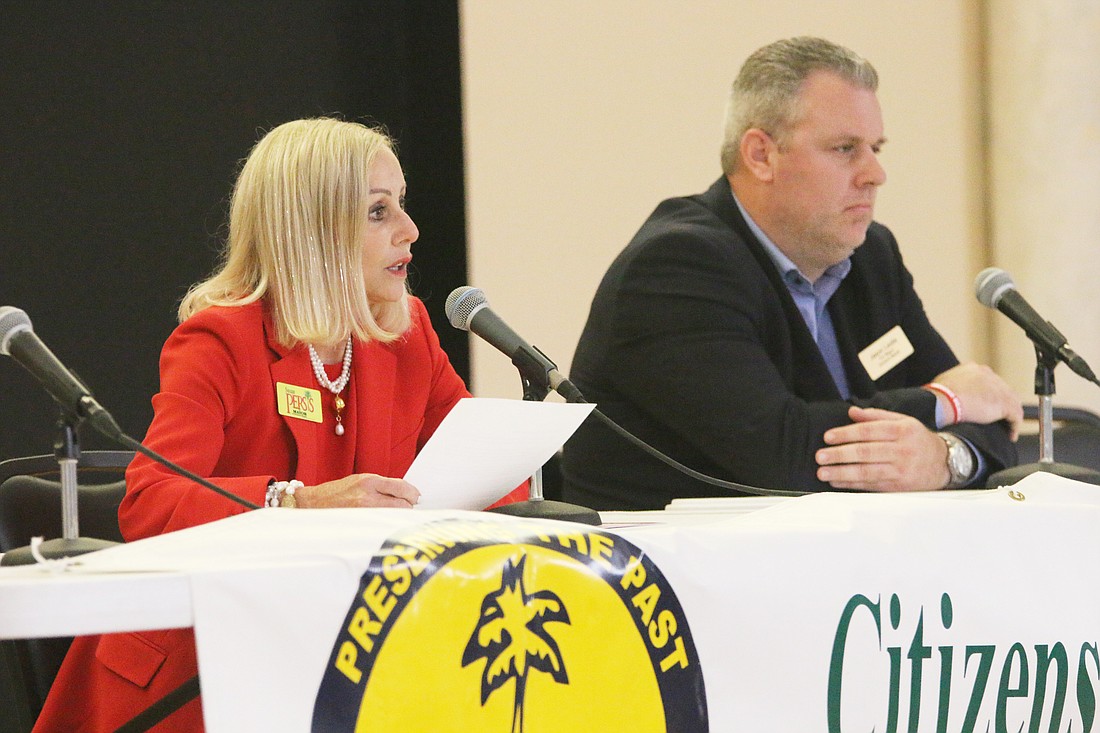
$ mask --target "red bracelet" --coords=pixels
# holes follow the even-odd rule
[[[962,422],[962,405],[960,400],[956,394],[949,388],[939,383],[932,382],[924,385],[924,388],[942,394],[948,401],[951,405],[954,419],[950,424],[957,424]]]

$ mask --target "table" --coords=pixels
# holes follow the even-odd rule
[[[355,731],[361,712],[376,730],[507,730],[520,714],[526,733],[545,730],[882,731],[1086,730],[1096,725],[1095,701],[1100,689],[1100,583],[1100,490],[1057,477],[1038,474],[1002,490],[891,495],[826,493],[791,499],[735,499],[680,502],[664,512],[605,513],[603,528],[469,512],[405,510],[264,510],[83,556],[62,566],[0,568],[0,637],[9,638],[195,626],[208,731]]]

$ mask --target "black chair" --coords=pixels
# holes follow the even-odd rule
[[[1100,415],[1085,409],[1055,406],[1052,411],[1053,419],[1053,457],[1057,463],[1070,465],[1100,471]],[[1025,434],[1020,436],[1017,446],[1020,465],[1038,462],[1040,454],[1039,434]],[[1034,405],[1025,405],[1025,420],[1038,421],[1038,408]]]
[[[35,717],[30,701],[29,692],[24,681],[25,675],[21,663],[16,640],[0,640],[0,733],[26,733],[32,729]]]
[[[561,465],[561,451],[559,450],[544,464],[542,472],[543,490],[544,499],[556,501],[562,501],[563,479]]]
[[[62,534],[62,503],[59,465],[56,456],[45,455],[0,461],[0,553],[28,546],[32,537],[59,538]],[[0,640],[0,733],[24,733],[30,731],[71,642],[71,638]],[[125,492],[124,471],[134,455],[132,451],[84,451],[77,462],[78,490],[78,523],[81,537],[123,542],[118,523],[118,507]]]

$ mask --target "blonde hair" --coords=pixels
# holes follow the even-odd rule
[[[365,210],[372,164],[381,149],[393,151],[393,141],[383,132],[360,124],[326,118],[295,120],[274,128],[255,145],[239,173],[232,196],[228,237],[219,271],[191,288],[177,311],[180,321],[210,306],[241,306],[264,298],[269,302],[279,342],[290,348],[302,342],[328,346],[340,343],[350,335],[362,340],[393,341],[408,329],[410,320],[407,291],[399,302],[370,303],[366,293],[360,241],[367,214]]]
[[[804,82],[814,71],[825,71],[835,74],[852,84],[871,91],[877,90],[878,75],[871,63],[853,51],[821,38],[803,36],[777,41],[756,51],[746,60],[733,84],[727,105],[721,163],[725,175],[733,174],[740,157],[740,142],[745,132],[753,128],[762,129],[780,144],[785,134],[801,117],[801,89]]]

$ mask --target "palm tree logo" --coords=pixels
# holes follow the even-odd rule
[[[526,559],[524,554],[517,563],[510,559],[503,568],[500,588],[486,595],[482,602],[480,617],[463,653],[462,662],[463,668],[481,657],[487,659],[481,682],[481,703],[483,707],[492,692],[501,687],[510,679],[515,679],[515,698],[513,712],[512,733],[523,733],[525,690],[530,670],[534,669],[550,674],[558,684],[568,684],[568,677],[557,643],[544,627],[549,622],[570,623],[569,615],[560,598],[553,592],[544,590],[528,594],[524,586],[523,575]]]

